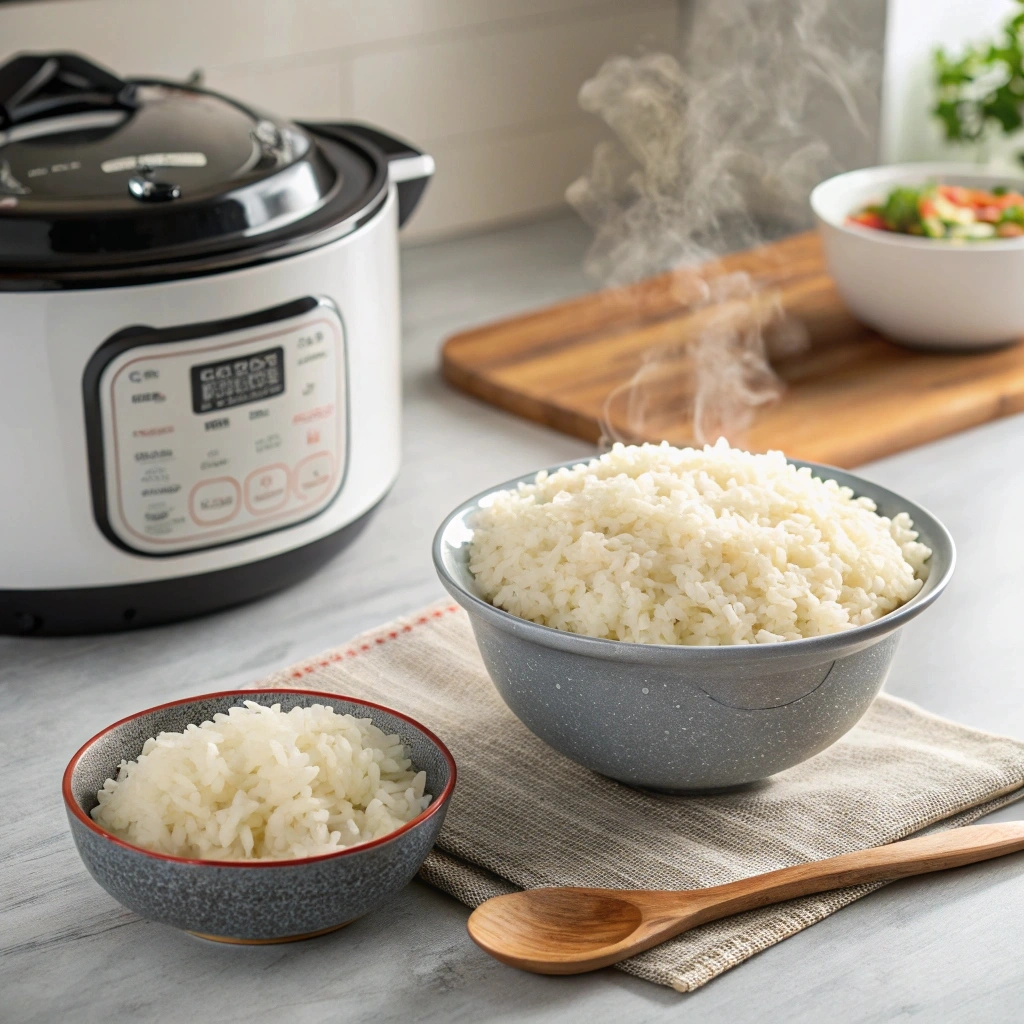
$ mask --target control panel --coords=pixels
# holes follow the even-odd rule
[[[344,327],[337,309],[328,300],[308,298],[268,312],[266,322],[254,316],[215,325],[218,330],[197,335],[188,329],[157,331],[121,341],[99,375],[97,392],[102,441],[104,525],[123,545],[144,554],[168,554],[233,542],[301,522],[325,508],[339,492],[346,463],[346,368]]]

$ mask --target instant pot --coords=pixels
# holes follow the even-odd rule
[[[358,124],[295,124],[193,85],[146,79],[124,80],[76,54],[18,55],[0,67],[0,592],[0,632],[53,634],[110,630],[174,620],[253,599],[304,578],[350,541],[389,489],[399,467],[400,394],[397,232],[417,204],[434,166],[430,157],[377,130]]]

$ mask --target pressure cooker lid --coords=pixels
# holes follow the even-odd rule
[[[144,79],[124,80],[78,55],[17,55],[0,68],[0,269],[115,267],[129,263],[177,260],[280,241],[349,217],[381,189],[382,170],[374,155],[335,134],[307,129],[192,85]]]

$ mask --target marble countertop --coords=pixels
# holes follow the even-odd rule
[[[429,542],[436,525],[457,501],[503,479],[593,451],[586,444],[503,414],[445,387],[436,373],[439,343],[453,330],[556,300],[589,288],[579,269],[587,234],[571,220],[556,220],[407,251],[403,256],[406,403],[404,468],[393,491],[358,542],[306,583],[256,604],[180,625],[120,635],[46,640],[0,638],[0,771],[7,785],[0,848],[0,1020],[14,1024],[90,1021],[271,1021],[279,1011],[289,1023],[435,1021],[735,1022],[997,1022],[1019,1020],[1024,1000],[1024,856],[893,884],[750,960],[694,993],[683,996],[613,971],[559,980],[518,973],[486,957],[465,935],[466,907],[416,881],[384,909],[333,935],[294,945],[258,947],[218,946],[140,919],[120,906],[89,877],[73,848],[58,790],[63,766],[82,741],[111,721],[155,703],[245,683],[443,595],[430,562]],[[865,475],[913,496],[947,523],[959,545],[959,567],[949,591],[930,613],[908,626],[887,689],[934,712],[980,727],[1024,737],[1024,689],[1021,678],[1024,420],[1017,416],[862,468]],[[994,817],[1024,818],[1024,802]]]

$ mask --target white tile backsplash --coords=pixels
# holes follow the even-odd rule
[[[202,67],[208,86],[293,118],[366,120],[407,137],[436,156],[438,175],[404,237],[410,239],[434,238],[556,208],[564,202],[564,187],[585,169],[603,126],[577,108],[576,91],[608,56],[646,49],[676,51],[677,0],[178,0],[172,5],[149,0],[34,0],[21,3],[0,3],[0,60],[16,50],[77,49],[122,73],[182,77]]]
[[[579,113],[577,94],[580,86],[613,52],[634,51],[639,43],[647,42],[650,48],[674,44],[674,10],[637,8],[629,11],[612,11],[555,24],[510,28],[430,42],[412,41],[391,49],[359,55],[352,60],[354,106],[369,119],[411,136],[416,130],[428,137],[446,137],[527,124],[537,120],[572,119]]]
[[[513,25],[543,19],[586,19],[592,10],[613,9],[626,10],[631,4],[610,0],[254,0],[263,3],[268,25],[278,43],[291,53],[313,52],[324,47],[326,41],[330,46],[362,49],[406,39],[447,37],[464,31],[501,29],[503,24]]]
[[[309,61],[293,66],[255,68],[245,65],[238,67],[212,68],[205,74],[205,85],[224,94],[244,99],[253,105],[272,112],[287,112],[289,117],[301,120],[336,119],[352,108],[350,68],[338,60],[328,60],[321,63]]]
[[[566,186],[588,167],[594,146],[606,134],[599,121],[574,121],[545,128],[493,133],[483,138],[464,139],[450,138],[427,142],[438,168],[426,200],[410,226],[411,239],[475,230],[492,223],[515,220],[562,207]]]
[[[227,65],[274,52],[274,42],[262,15],[263,0],[176,0],[172,5],[149,0],[34,0],[28,3],[0,4],[0,51],[69,49],[82,52],[125,74],[145,73],[160,76],[185,76],[197,66]]]

